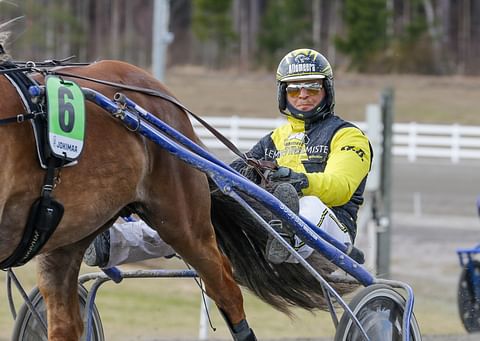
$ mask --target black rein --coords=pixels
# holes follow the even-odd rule
[[[204,120],[173,97],[165,93],[156,90],[113,82],[59,71],[51,70],[41,70],[37,68],[35,63],[31,63],[35,66],[29,66],[27,62],[25,67],[19,67],[0,70],[0,74],[15,72],[34,71],[47,75],[55,75],[79,79],[122,89],[138,92],[147,95],[161,98],[174,104],[191,115],[217,138],[228,148],[239,157],[247,164],[255,169],[259,175],[263,178],[263,170],[276,168],[272,162],[253,159],[244,154],[228,139]],[[15,123],[20,123],[35,117],[35,113],[21,114],[15,116],[0,120],[0,125]],[[53,60],[43,63],[46,65],[62,65],[62,61]]]

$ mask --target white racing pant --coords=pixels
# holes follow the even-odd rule
[[[142,221],[134,222],[116,223],[109,229],[110,233],[110,249],[109,260],[107,267],[154,258],[169,256],[174,255],[175,251],[168,244],[163,241],[155,231]],[[339,241],[345,243],[350,243],[352,242],[346,229],[338,220],[334,214],[318,197],[312,196],[300,197],[300,215],[312,222]],[[298,252],[303,258],[309,257],[313,251],[311,247],[305,244],[296,236],[295,240]],[[297,262],[292,255],[286,261],[293,263]]]
[[[345,243],[352,243],[350,236],[345,226],[340,222],[332,211],[316,196],[305,196],[299,199],[299,215],[305,218],[316,225],[320,228],[339,241]],[[300,255],[304,258],[308,258],[314,250],[309,246],[303,243],[298,236],[295,236],[295,247]],[[298,262],[291,254],[285,262],[294,263]]]
[[[121,264],[140,261],[148,259],[175,255],[173,248],[162,240],[156,231],[152,229],[144,222],[140,220],[134,222],[116,223],[109,229],[110,235],[110,244],[109,259],[106,268],[116,266]]]

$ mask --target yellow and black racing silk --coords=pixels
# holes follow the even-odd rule
[[[348,229],[353,239],[356,235],[356,226],[357,214],[359,207],[364,201],[363,196],[367,175],[371,167],[372,151],[368,139],[359,128],[335,115],[330,115],[323,119],[307,126],[304,121],[288,116],[288,122],[264,137],[247,153],[254,158],[275,161],[278,165],[290,168],[296,172],[305,173],[309,181],[309,186],[302,190],[303,194],[317,196],[324,203],[331,208],[339,219]]]

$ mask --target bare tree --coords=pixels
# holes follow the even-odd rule
[[[337,25],[338,23],[337,18],[341,15],[340,11],[341,1],[312,0],[312,40],[314,48],[326,55],[328,59],[333,61],[335,58],[335,52],[334,38],[337,33]]]
[[[121,19],[123,1],[119,0],[113,0],[111,4],[111,19],[109,43],[110,56],[113,58],[121,58],[120,54],[121,48],[120,50],[121,45],[120,34],[121,34],[120,25],[122,18]]]
[[[250,44],[249,23],[249,7],[250,3],[247,1],[240,1],[239,8],[239,19],[238,21],[239,25],[240,49],[240,67],[243,69],[248,69],[249,67]]]
[[[262,0],[250,0],[250,22],[249,24],[250,28],[249,32],[250,38],[250,42],[249,46],[250,54],[249,59],[256,54],[258,48],[257,43],[257,39],[259,31],[260,25],[260,20],[263,4]]]
[[[470,56],[467,69],[467,74],[479,74],[480,62],[478,57],[480,54],[480,1],[471,1],[471,8],[470,12],[471,18],[471,29],[470,52]]]
[[[321,33],[321,28],[322,20],[321,22],[322,14],[322,4],[323,0],[312,0],[312,38],[313,46],[316,50],[320,51],[322,49],[321,42],[322,44]]]
[[[465,74],[467,68],[466,63],[469,55],[470,39],[470,4],[470,0],[459,0],[459,15],[458,19],[459,27],[458,33],[459,49],[459,59],[458,68],[461,74]]]
[[[432,42],[433,48],[433,52],[432,61],[434,65],[434,69],[437,74],[442,72],[440,69],[440,63],[441,49],[439,37],[436,26],[435,19],[435,15],[433,6],[431,0],[422,0],[423,6],[425,11],[426,19],[428,26],[428,32],[430,36]]]
[[[452,70],[454,67],[452,57],[454,56],[453,49],[451,31],[451,0],[439,0],[437,6],[438,30],[438,34],[441,47],[442,51],[446,58],[444,58],[444,62],[448,70]]]

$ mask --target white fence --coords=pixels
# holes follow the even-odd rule
[[[422,157],[435,158],[447,158],[456,163],[463,159],[480,159],[480,126],[465,126],[456,124],[450,125],[428,124],[413,123],[395,123],[393,127],[393,155],[406,157],[412,162]],[[286,121],[282,118],[273,119],[267,118],[246,118],[235,116],[229,117],[204,117],[205,120],[230,140],[241,150],[246,151],[263,136]],[[192,119],[195,130],[206,146],[212,149],[225,149],[226,147],[206,129],[196,121]],[[368,134],[368,128],[365,122],[353,122],[358,126]]]

